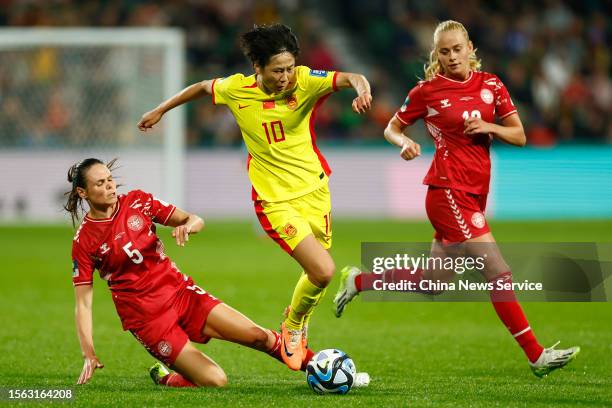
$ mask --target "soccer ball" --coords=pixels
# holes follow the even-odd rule
[[[356,368],[351,358],[345,352],[335,349],[328,349],[320,351],[314,355],[307,365],[306,370],[306,376],[307,382],[314,392],[321,394],[335,393],[338,394],[345,394],[349,392],[352,387],[356,373]]]

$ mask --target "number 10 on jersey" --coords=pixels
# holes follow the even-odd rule
[[[267,140],[269,144],[281,142],[285,140],[285,135],[282,123],[279,119],[279,121],[266,122],[262,123],[262,127],[264,128]]]

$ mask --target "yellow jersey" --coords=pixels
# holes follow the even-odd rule
[[[267,94],[257,86],[255,74],[248,76],[237,74],[224,78],[214,80],[212,86],[212,102],[217,105],[228,105],[240,129],[249,154],[247,165],[249,177],[253,186],[253,199],[273,202],[289,200],[307,194],[320,188],[327,183],[331,171],[325,159],[316,146],[316,138],[314,130],[314,122],[316,110],[333,91],[337,90],[336,83],[337,72],[311,69],[305,66],[295,67],[296,83],[294,88],[272,95]]]

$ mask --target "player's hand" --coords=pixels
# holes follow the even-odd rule
[[[366,93],[358,96],[353,99],[352,106],[353,111],[358,114],[364,113],[371,108],[372,97],[370,93]]]
[[[416,157],[420,156],[421,152],[421,148],[419,144],[411,140],[405,140],[403,144],[401,149],[400,156],[406,161],[414,159]]]
[[[172,235],[175,239],[178,246],[185,246],[185,241],[186,243],[189,239],[189,235],[191,232],[191,225],[181,225],[177,227],[172,231]]]
[[[464,134],[472,135],[481,134],[487,134],[492,131],[491,124],[485,121],[480,118],[467,118],[464,123],[465,128],[464,130]]]
[[[145,131],[153,127],[157,123],[162,119],[163,113],[157,110],[158,109],[153,109],[143,115],[137,126],[141,131]]]
[[[95,369],[100,369],[105,366],[99,361],[97,357],[93,356],[95,357],[90,358],[86,357],[84,360],[84,364],[80,375],[76,384],[81,385],[86,383],[90,380],[94,373]]]

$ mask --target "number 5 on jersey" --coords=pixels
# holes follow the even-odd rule
[[[262,123],[262,127],[264,128],[267,140],[269,144],[281,142],[285,140],[285,135],[283,126],[281,121],[273,121],[268,123],[266,122]],[[270,132],[273,136],[271,138]]]
[[[122,248],[124,251],[132,261],[136,264],[140,264],[143,260],[144,259],[142,255],[139,250],[135,248],[132,250],[130,250],[131,245],[132,247],[132,242],[127,242],[129,243],[125,244]]]

